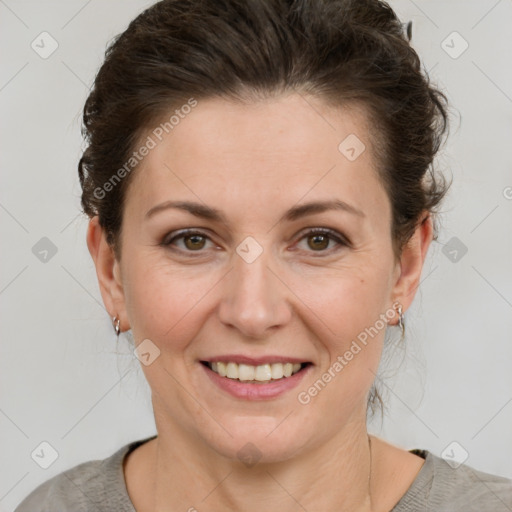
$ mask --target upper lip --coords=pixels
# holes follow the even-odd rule
[[[258,357],[250,357],[238,354],[230,354],[228,355],[221,355],[202,360],[210,363],[217,362],[233,362],[239,364],[244,364],[253,366],[257,366],[266,364],[283,363],[304,363],[311,362],[307,360],[289,356],[273,355],[269,355]]]

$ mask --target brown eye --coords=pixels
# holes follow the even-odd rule
[[[325,228],[316,228],[306,232],[300,240],[306,239],[308,252],[312,252],[329,253],[338,249],[344,246],[349,247],[350,243],[343,235],[339,234],[335,231]],[[334,242],[338,247],[329,248],[329,242]]]
[[[322,250],[327,248],[329,244],[330,238],[327,236],[323,234],[314,234],[308,236],[308,243],[309,247],[315,250]]]
[[[200,252],[205,248],[207,241],[210,240],[208,236],[201,232],[191,231],[182,231],[170,238],[164,239],[161,245],[172,249],[176,249],[182,252]],[[180,244],[177,242],[183,242]]]
[[[201,249],[204,247],[205,243],[205,239],[206,238],[201,235],[196,234],[194,235],[190,235],[184,236],[182,237],[185,242],[185,246],[190,249],[193,250]]]

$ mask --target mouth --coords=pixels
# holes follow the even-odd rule
[[[295,362],[285,362],[269,363],[254,365],[239,363],[232,361],[219,361],[199,361],[205,366],[221,377],[238,382],[242,382],[245,384],[268,384],[274,382],[283,381],[303,371],[313,363],[305,362],[301,363]]]

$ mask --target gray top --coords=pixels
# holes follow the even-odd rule
[[[426,450],[414,449],[411,452],[422,457],[425,461],[417,476],[405,494],[390,512],[512,512],[512,480],[502,477],[478,471],[465,464],[453,469],[441,458]],[[122,465],[125,456],[140,445],[156,437],[156,436],[128,443],[106,459],[89,461],[75,466],[57,475],[43,483],[28,495],[13,512],[136,512],[127,492]]]

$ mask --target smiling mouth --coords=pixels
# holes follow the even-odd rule
[[[217,362],[201,361],[201,363],[220,376],[233,380],[250,384],[264,384],[288,378],[304,369],[311,364],[310,362],[300,363],[282,363],[264,364],[256,366],[231,362]]]

